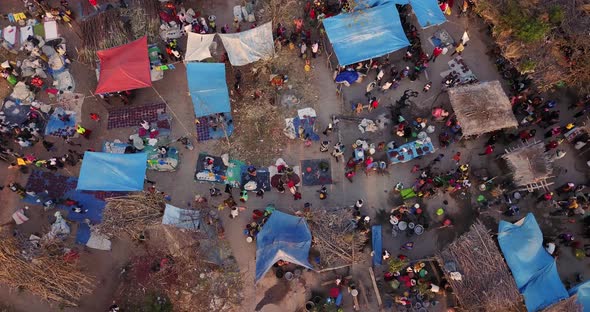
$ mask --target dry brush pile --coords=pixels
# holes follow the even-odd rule
[[[134,237],[155,225],[161,224],[163,214],[165,207],[165,201],[163,193],[153,192],[142,192],[142,193],[110,198],[106,199],[106,205],[103,214],[103,219],[101,223],[92,228],[96,231],[107,236],[123,237],[126,236]]]
[[[55,301],[66,306],[77,306],[78,301],[82,296],[90,294],[94,287],[94,279],[82,272],[80,268],[76,263],[65,261],[61,253],[53,253],[48,250],[44,249],[32,260],[25,259],[22,254],[15,239],[11,238],[2,238],[2,244],[0,244],[0,281],[13,289],[25,290],[46,300]]]
[[[508,59],[522,72],[528,72],[541,90],[547,90],[559,86],[566,86],[576,88],[583,92],[590,92],[590,39],[587,31],[590,27],[590,4],[584,0],[479,0],[477,10],[479,15],[483,17],[487,22],[493,25],[493,35],[504,56]]]

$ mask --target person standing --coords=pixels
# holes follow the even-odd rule
[[[299,55],[302,59],[306,53],[307,49],[307,46],[305,42],[303,40],[300,45],[300,55]]]
[[[437,57],[441,55],[443,51],[442,47],[436,46],[433,51],[432,54],[432,55],[429,60],[433,62],[434,63]]]
[[[487,145],[485,148],[484,153],[479,153],[480,156],[484,156],[489,155],[493,153],[494,149],[493,145]]]
[[[88,0],[88,1],[94,8],[94,9],[98,11],[99,10],[99,6],[97,2],[97,0]]]
[[[453,159],[458,167],[459,164],[461,159],[461,154],[462,153],[458,152],[453,156]]]
[[[312,45],[311,47],[312,55],[313,58],[316,58],[318,53],[319,48],[319,44],[318,41],[315,41]]]
[[[455,51],[450,55],[452,56],[456,54],[461,55],[464,50],[465,46],[464,48],[463,40],[460,40],[456,47],[455,46]]]

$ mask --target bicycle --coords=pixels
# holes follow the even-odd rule
[[[419,93],[419,92],[410,89],[406,89],[408,90],[405,90],[403,96],[395,103],[397,104],[401,107],[415,106],[415,102],[409,99],[412,97],[418,97]]]

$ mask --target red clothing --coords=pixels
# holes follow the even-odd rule
[[[371,102],[371,106],[374,110],[375,109],[377,108],[379,103],[377,102],[379,101],[375,100]]]
[[[491,154],[492,152],[493,154],[493,147],[490,145],[488,145],[488,147],[487,145],[484,153],[487,155]]]
[[[437,46],[437,47],[434,48],[433,52],[432,52],[434,57],[436,57],[442,54],[443,50],[443,49]]]
[[[88,0],[91,5],[93,6],[97,6],[97,0]]]

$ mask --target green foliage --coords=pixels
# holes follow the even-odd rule
[[[539,18],[528,13],[519,6],[517,1],[510,1],[507,6],[505,14],[502,20],[505,25],[512,30],[515,38],[525,43],[530,43],[542,40],[546,35],[549,30],[549,26]]]
[[[536,63],[536,62],[531,59],[526,59],[519,64],[518,68],[521,73],[526,73],[533,72],[535,69],[537,64]]]
[[[406,267],[407,267],[408,263],[409,263],[407,259],[402,260],[398,258],[393,258],[391,259],[390,259],[388,264],[389,268],[389,272],[399,272]]]
[[[565,12],[563,8],[558,5],[554,5],[550,7],[549,12],[549,20],[552,24],[557,25],[561,24],[563,21],[565,17]]]

